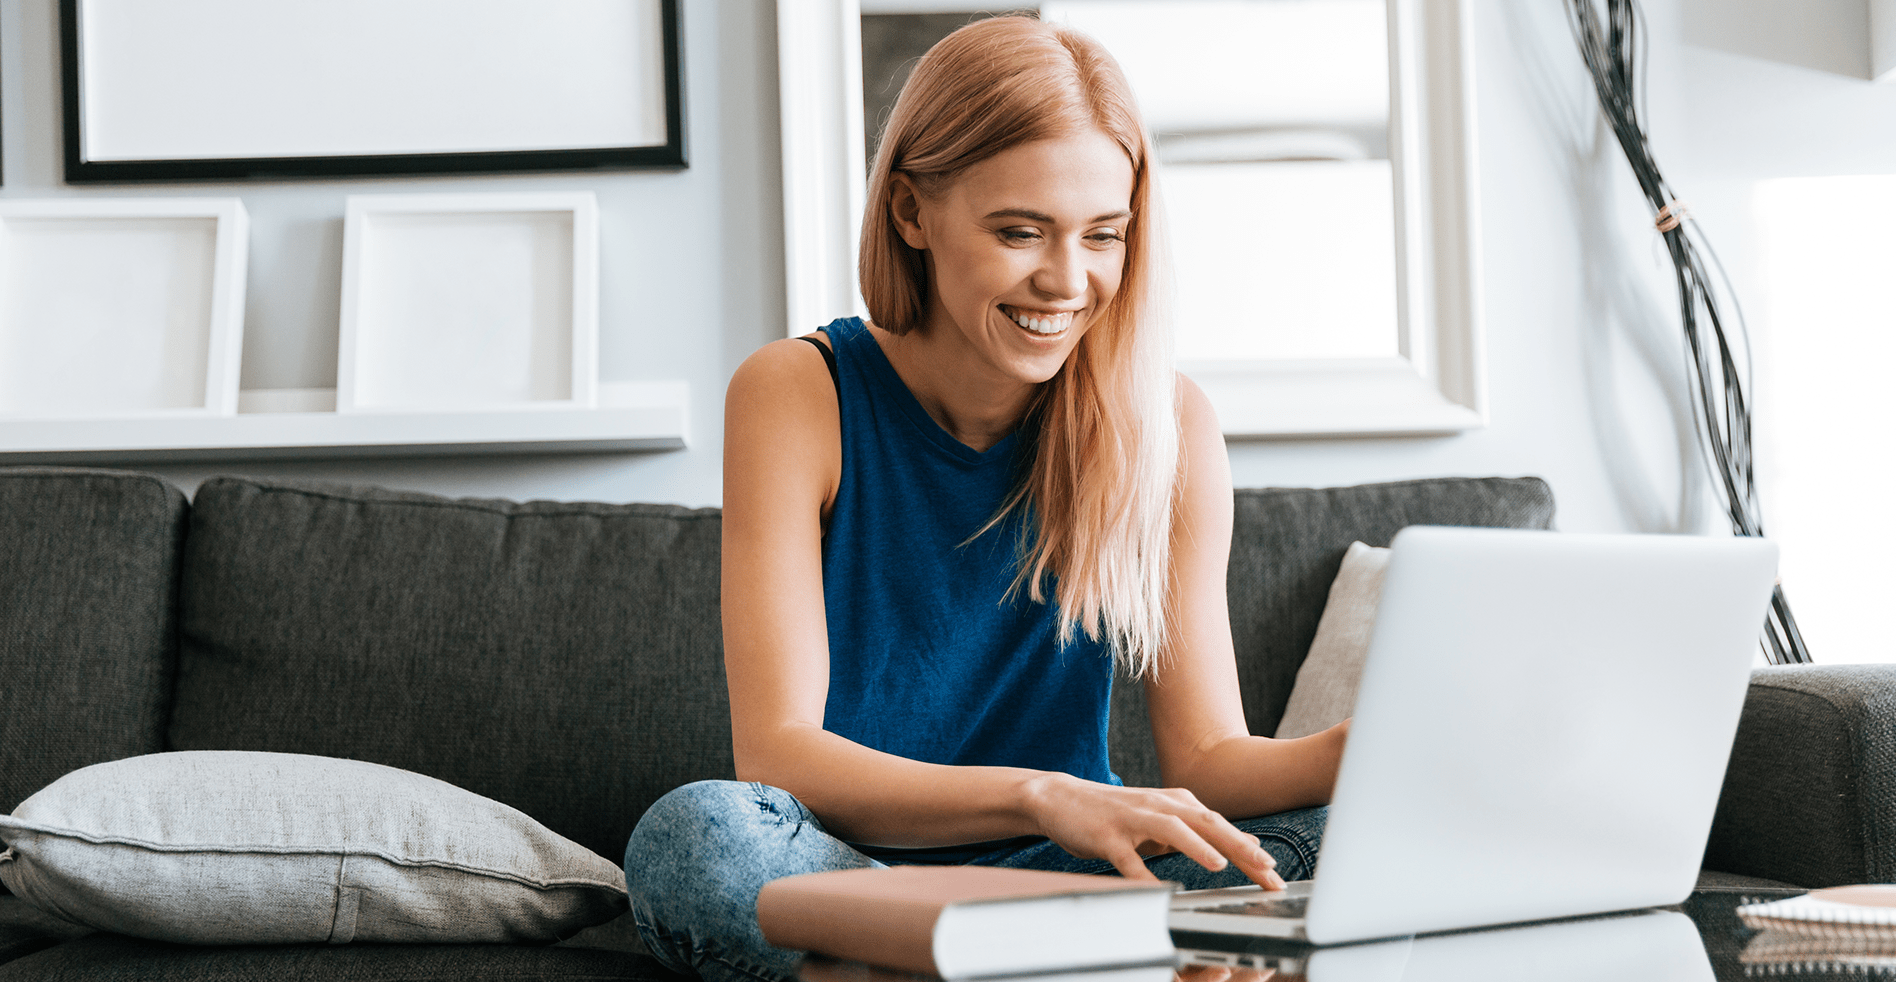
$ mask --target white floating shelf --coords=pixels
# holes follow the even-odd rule
[[[687,382],[601,383],[598,407],[402,413],[249,412],[227,417],[142,415],[137,417],[73,419],[0,419],[0,464],[52,463],[59,464],[573,453],[677,450],[687,446]],[[298,397],[274,400],[247,392],[244,402],[255,405],[307,402],[309,390],[288,390]]]

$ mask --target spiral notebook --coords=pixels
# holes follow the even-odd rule
[[[1742,904],[1735,910],[1742,923],[1761,932],[1748,941],[1739,958],[1747,976],[1896,977],[1896,885],[1862,885],[1830,888],[1786,899]]]
[[[1747,977],[1772,976],[1896,976],[1896,937],[1814,937],[1775,930],[1766,930],[1751,939],[1740,953],[1739,960]]]
[[[1735,913],[1750,928],[1803,938],[1888,940],[1896,954],[1896,885],[1858,885],[1822,889],[1798,896],[1774,901],[1741,905]]]

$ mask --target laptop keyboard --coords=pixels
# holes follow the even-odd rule
[[[1305,916],[1309,897],[1304,895],[1247,902],[1210,905],[1194,908],[1199,912],[1287,918],[1300,918]]]

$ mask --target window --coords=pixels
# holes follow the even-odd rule
[[[1896,662],[1884,614],[1896,589],[1896,572],[1874,551],[1884,545],[1896,416],[1888,373],[1896,361],[1896,277],[1896,175],[1778,179],[1758,183],[1753,196],[1760,295],[1754,315],[1759,476],[1766,532],[1781,544],[1781,575],[1814,661],[1821,663]]]
[[[1047,0],[1037,8],[1098,35],[1125,65],[1155,130],[1173,204],[1181,286],[1180,365],[1207,390],[1229,437],[1278,437],[1448,433],[1486,425],[1479,305],[1472,90],[1468,61],[1469,0]],[[787,295],[790,333],[802,334],[860,303],[854,296],[854,253],[864,171],[863,13],[944,13],[954,5],[914,0],[778,0],[779,62],[783,128]],[[1286,54],[1330,50],[1339,31],[1368,43],[1335,47],[1350,54],[1304,59]],[[1275,93],[1290,89],[1324,96],[1300,109],[1286,109]],[[1312,287],[1299,295],[1272,286],[1272,276]],[[1253,243],[1234,249],[1247,227],[1262,230]],[[1379,24],[1387,39],[1378,56],[1373,37]],[[1165,84],[1169,75],[1197,86]]]

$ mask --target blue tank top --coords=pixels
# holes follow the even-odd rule
[[[1059,644],[1057,606],[1019,596],[1004,600],[1016,573],[1018,543],[1025,519],[1017,508],[1006,521],[969,541],[991,519],[1014,486],[1031,448],[1018,430],[985,451],[975,451],[942,430],[910,392],[860,319],[845,317],[824,328],[834,350],[841,421],[841,476],[823,546],[823,582],[831,662],[824,728],[872,748],[919,761],[957,765],[997,765],[1061,771],[1092,781],[1120,784],[1110,768],[1107,739],[1113,667],[1109,647],[1080,635],[1064,647]]]

